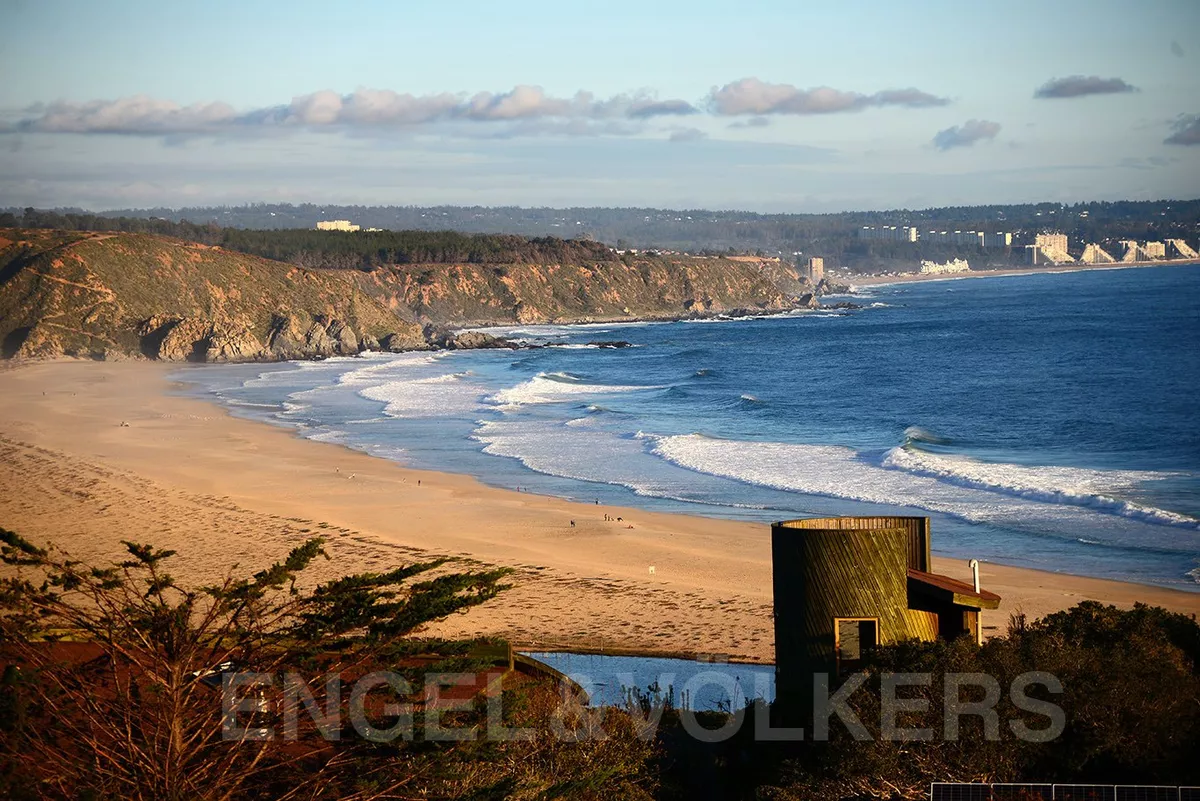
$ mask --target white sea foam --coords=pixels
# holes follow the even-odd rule
[[[600,394],[613,394],[665,388],[661,386],[625,385],[609,385],[588,383],[579,377],[566,373],[539,373],[534,377],[519,384],[490,395],[486,400],[504,409],[518,407],[524,405],[554,403]]]
[[[484,444],[483,451],[490,455],[515,458],[530,470],[558,477],[624,487],[641,496],[692,503],[701,503],[738,508],[761,509],[759,505],[714,501],[710,483],[721,480],[688,473],[664,464],[646,453],[644,443],[635,438],[590,428],[544,420],[480,421],[471,438]],[[572,429],[568,435],[564,430],[564,426]]]
[[[397,418],[432,417],[470,413],[478,409],[485,390],[468,380],[465,373],[456,373],[422,378],[394,380],[363,387],[357,391],[361,397],[386,403],[384,411],[388,416]]]
[[[323,427],[305,430],[301,428],[301,434],[306,438],[315,441],[342,444],[345,438],[345,432],[337,429],[332,429]]]
[[[298,361],[273,366],[258,373],[257,376],[244,382],[243,386],[248,388],[269,387],[294,383],[298,380],[306,380],[303,374],[322,369],[329,370],[329,365],[323,361]]]
[[[343,373],[337,377],[336,384],[343,386],[360,386],[377,384],[389,377],[393,377],[435,364],[443,358],[445,354],[441,353],[430,354],[426,353],[405,353],[378,360],[372,359],[369,365]]]
[[[1168,511],[1155,509],[1153,514],[1128,514],[1098,505],[1056,504],[1049,498],[1030,498],[988,486],[946,481],[944,477],[884,467],[878,458],[865,458],[849,447],[727,440],[692,434],[657,438],[652,452],[671,463],[699,472],[781,490],[939,512],[970,522],[1023,527],[1030,530],[1070,537],[1088,536],[1106,544],[1145,545],[1150,542],[1169,548],[1196,548],[1195,520],[1179,529]],[[1179,536],[1166,534],[1175,529]]]
[[[1200,530],[1200,521],[1188,516],[1123,500],[1113,495],[1131,490],[1141,483],[1169,478],[1170,474],[1158,472],[1109,470],[1105,471],[1074,467],[1050,466],[1028,466],[1005,463],[989,463],[962,456],[938,454],[897,446],[887,452],[881,462],[884,467],[930,477],[949,483],[1050,503],[1076,505],[1161,525],[1171,525]]]

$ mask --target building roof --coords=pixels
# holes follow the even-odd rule
[[[942,575],[911,569],[907,569],[909,591],[913,592],[941,601],[975,609],[996,609],[1001,599],[998,595],[986,590],[975,591],[973,585]]]

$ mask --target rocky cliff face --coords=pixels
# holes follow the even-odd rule
[[[173,361],[250,361],[347,355],[381,347],[382,340],[393,350],[427,347],[420,327],[401,320],[358,289],[346,273],[306,271],[277,262],[151,236],[0,230],[0,336],[5,357],[149,358]]]
[[[352,355],[365,350],[397,351],[435,347],[504,347],[505,343],[470,335],[448,336],[442,326],[494,323],[529,323],[688,317],[740,310],[781,310],[795,306],[803,286],[791,268],[769,260],[686,257],[639,258],[585,265],[415,265],[371,271],[313,270],[197,244],[140,234],[106,234],[0,229],[0,338],[5,358],[46,358],[65,356],[216,362],[260,361]]]
[[[355,273],[359,287],[407,320],[451,324],[570,322],[642,318],[676,318],[725,312],[737,309],[778,310],[789,309],[804,286],[790,266],[766,260],[689,257],[660,257],[584,265],[409,265]]]

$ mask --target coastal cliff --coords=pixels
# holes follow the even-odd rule
[[[804,286],[790,266],[773,260],[690,257],[627,257],[623,259],[586,264],[516,264],[512,265],[456,264],[406,265],[356,273],[357,286],[405,319],[453,325],[559,323],[658,318],[674,319],[748,309],[777,312],[793,307]]]
[[[426,346],[421,327],[402,320],[361,292],[347,273],[303,270],[283,263],[164,238],[137,234],[98,234],[0,229],[0,337],[5,358],[47,358],[71,356],[105,359],[139,357],[175,361],[250,361],[349,355],[368,348],[402,350]]]
[[[352,355],[365,350],[408,350],[447,346],[444,326],[693,317],[741,310],[779,311],[794,307],[805,286],[788,264],[753,258],[629,256],[588,264],[408,264],[365,270],[313,269],[214,247],[146,234],[0,229],[0,335],[4,358],[49,358],[68,356],[102,359],[138,358],[212,362],[261,361]],[[481,346],[466,336],[457,347],[495,346],[495,340]]]

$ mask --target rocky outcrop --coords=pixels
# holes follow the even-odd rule
[[[520,346],[509,340],[500,337],[496,337],[479,331],[469,331],[455,332],[443,327],[429,325],[425,330],[425,338],[430,347],[452,350],[477,349],[514,349]]]
[[[138,326],[141,354],[149,358],[165,361],[232,362],[264,360],[270,354],[256,335],[244,327],[223,325],[209,320],[193,318],[172,319],[155,316]]]
[[[811,310],[821,308],[821,305],[817,298],[815,293],[804,293],[796,298],[795,305],[796,308],[809,309]]]
[[[837,283],[827,278],[823,278],[814,290],[814,294],[818,295],[841,294],[848,294],[851,290],[851,286]]]
[[[725,313],[738,309],[752,309],[759,313],[791,309],[796,292],[802,287],[792,266],[769,259],[733,259],[716,257],[662,256],[607,261],[590,264],[443,264],[401,265],[354,273],[354,279],[365,293],[412,319],[437,325],[480,326],[491,324],[521,324],[583,322],[640,319],[669,319]]]
[[[316,358],[380,349],[383,337],[397,350],[426,346],[419,326],[401,319],[391,310],[364,295],[344,272],[306,270],[260,258],[147,235],[5,230],[0,246],[0,337],[5,358],[48,358],[71,356],[97,359],[144,358],[167,361],[232,362]]]
[[[265,348],[256,336],[245,328],[230,329],[214,326],[208,338],[203,360],[207,362],[229,362],[258,361],[268,356]]]

